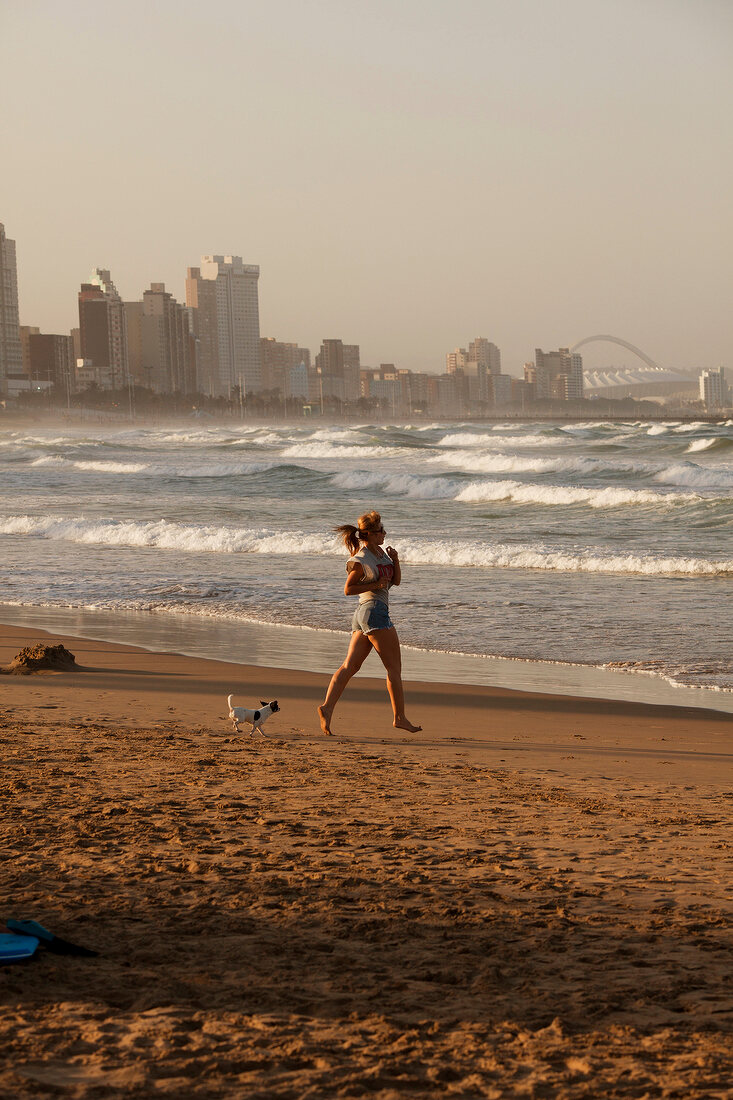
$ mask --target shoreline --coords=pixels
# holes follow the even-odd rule
[[[331,675],[344,658],[348,641],[348,633],[282,624],[133,611],[106,612],[0,603],[0,624],[66,634],[79,639],[118,642],[147,650],[227,663]],[[598,666],[423,650],[403,645],[403,673],[406,681],[503,688],[514,691],[705,710],[733,714],[733,693],[702,687],[676,686],[652,672],[615,670]],[[357,678],[381,678],[383,671],[375,655],[371,655]]]
[[[12,709],[39,721],[38,708],[55,711],[54,719],[97,721],[97,716],[126,729],[149,726],[162,730],[171,722],[246,748],[260,743],[246,735],[232,738],[225,697],[232,692],[236,705],[256,706],[260,700],[278,699],[281,710],[268,721],[267,736],[295,743],[372,746],[390,754],[425,752],[443,761],[456,758],[484,765],[493,762],[538,776],[658,776],[660,759],[669,778],[716,785],[721,770],[733,762],[733,720],[729,714],[714,710],[520,690],[504,687],[405,680],[408,716],[424,727],[417,735],[393,729],[384,676],[361,675],[350,683],[334,714],[333,737],[323,737],[315,709],[322,700],[331,674],[209,659],[167,651],[153,651],[120,642],[78,638],[56,630],[0,625],[0,666],[6,666],[22,647],[44,641],[63,644],[76,656],[78,671],[0,677],[0,700],[16,699]]]

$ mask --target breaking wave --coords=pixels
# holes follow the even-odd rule
[[[716,562],[697,558],[675,557],[657,557],[649,555],[609,554],[596,550],[556,551],[539,544],[511,546],[474,542],[456,542],[424,542],[405,553],[405,560],[415,564],[441,564],[455,566],[542,570],[566,572],[637,574],[658,576],[663,575],[720,575],[733,573],[733,560]]]
[[[708,467],[700,466],[694,463],[684,463],[665,468],[654,475],[654,480],[662,483],[698,489],[733,489],[733,469],[724,466],[718,467]]]
[[[115,547],[150,548],[196,553],[260,554],[301,556],[305,554],[343,556],[343,549],[336,540],[305,532],[281,532],[266,528],[243,529],[231,526],[189,525],[164,521],[143,521],[19,515],[0,518],[0,533]],[[566,572],[711,576],[733,573],[733,560],[712,561],[701,558],[609,553],[580,547],[559,551],[540,543],[508,545],[467,540],[426,540],[407,547],[403,553],[404,561],[415,564],[481,568],[532,569]]]
[[[325,540],[320,536],[284,534],[264,528],[251,530],[226,526],[188,525],[161,520],[149,521],[73,518],[58,516],[41,517],[23,515],[0,518],[0,534],[28,535],[47,539],[109,546],[151,548],[192,552],[291,554],[297,552],[323,553]],[[341,552],[333,541],[333,552]]]
[[[661,463],[651,463],[642,459],[619,461],[607,458],[583,457],[545,457],[534,455],[516,455],[500,453],[488,454],[477,454],[466,451],[449,451],[427,457],[426,461],[443,464],[470,473],[509,473],[583,475],[593,476],[605,473],[620,476],[647,474],[659,471]]]
[[[468,432],[448,433],[437,442],[438,447],[455,448],[494,447],[498,446],[507,447],[530,447],[540,445],[560,445],[563,441],[560,436],[550,436],[546,434],[528,433],[524,435],[516,435],[476,434]]]
[[[111,461],[77,460],[68,459],[61,456],[54,455],[39,457],[30,463],[30,467],[45,467],[75,469],[87,472],[97,472],[117,474],[122,473],[132,474],[146,471],[149,467],[143,463],[131,463]]]
[[[358,491],[364,489],[381,489],[386,492],[404,496],[413,499],[456,499],[459,483],[453,479],[406,474],[392,474],[375,471],[353,470],[348,472],[334,475],[331,479],[332,484],[339,488]]]
[[[700,499],[693,494],[666,493],[610,487],[602,489],[546,485],[528,485],[510,481],[471,483],[456,495],[456,500],[473,503],[508,500],[514,503],[559,506],[583,504],[598,509],[645,505],[664,507],[695,501]]]
[[[126,463],[110,461],[71,459],[55,455],[38,458],[29,465],[33,467],[47,467],[69,469],[104,474],[136,474],[152,477],[204,478],[231,477],[263,472],[272,469],[283,468],[279,462],[205,463],[170,464],[153,462],[145,463]]]
[[[733,439],[721,437],[715,438],[704,438],[691,441],[687,448],[687,453],[715,450],[726,450],[733,447]]]
[[[351,457],[364,457],[366,452],[371,457],[394,457],[403,453],[401,448],[376,445],[367,440],[362,440],[360,444],[356,445],[352,443],[338,443],[325,441],[319,442],[301,442],[284,447],[281,453],[282,457],[290,457],[316,459],[330,459],[335,458],[341,460]]]
[[[420,500],[453,500],[464,503],[507,502],[518,504],[550,506],[583,505],[598,509],[634,506],[651,506],[663,508],[696,502],[702,499],[695,494],[607,487],[601,488],[524,483],[508,480],[475,481],[468,484],[455,478],[386,473],[376,471],[355,470],[335,475],[330,479],[335,486],[348,490],[380,489],[385,492]]]

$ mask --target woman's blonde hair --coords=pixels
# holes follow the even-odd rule
[[[366,541],[366,535],[371,531],[379,530],[382,525],[381,514],[373,510],[359,516],[357,527],[348,524],[334,527],[334,533],[338,534],[352,555],[359,550],[360,543]]]

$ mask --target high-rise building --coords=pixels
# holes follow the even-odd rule
[[[287,391],[286,396],[308,400],[316,400],[318,396],[318,389],[311,384],[311,375],[315,373],[315,369],[311,370],[304,361],[290,368],[287,379]]]
[[[142,302],[125,303],[130,373],[135,380],[159,393],[192,393],[196,391],[195,346],[190,326],[190,311],[175,300],[162,283],[151,283],[150,289],[144,292]]]
[[[186,286],[186,304],[194,309],[193,326],[197,342],[197,361],[199,365],[199,389],[215,396],[229,396],[236,387],[245,392],[260,391],[262,386],[258,294],[259,266],[244,264],[241,257],[212,255],[202,257],[200,268],[189,268]]]
[[[358,400],[361,395],[360,362],[360,345],[346,345],[339,339],[325,339],[316,357],[315,364],[320,376],[323,397],[332,397],[340,401],[353,402]]]
[[[22,371],[25,376],[30,377],[30,336],[40,334],[40,327],[19,325],[19,333],[21,346],[22,362]]]
[[[465,348],[457,348],[452,352],[446,354],[446,372],[451,374],[458,370],[463,369],[468,361],[468,353]]]
[[[29,377],[32,382],[47,382],[68,394],[74,390],[74,362],[73,345],[70,335],[35,333],[29,335]]]
[[[490,374],[490,384],[493,394],[493,403],[494,407],[502,407],[512,404],[513,396],[512,384],[514,380],[510,375],[499,373]]]
[[[571,354],[568,348],[561,348],[556,351],[545,353],[540,349],[535,350],[534,378],[529,376],[532,372],[525,367],[525,379],[530,382],[535,382],[536,400],[555,400],[570,401],[583,399],[583,376],[582,357],[577,354]]]
[[[7,380],[9,376],[19,375],[23,374],[23,361],[20,337],[16,250],[15,242],[6,237],[4,225],[0,222],[0,397],[8,393]]]
[[[344,383],[344,393],[346,401],[353,402],[359,399],[361,393],[360,380],[360,346],[343,344]]]
[[[704,403],[706,410],[713,410],[727,407],[731,399],[723,367],[716,369],[711,369],[702,371],[699,378],[699,390],[700,398]]]
[[[333,398],[341,403],[345,400],[344,383],[344,371],[343,342],[339,339],[324,339],[315,359],[315,364],[320,380],[321,401],[325,398]]]
[[[492,403],[492,391],[490,385],[491,376],[488,368],[485,363],[474,360],[469,360],[464,367],[454,372],[457,377],[463,377],[463,398],[469,409],[476,413],[483,411],[482,408]]]
[[[188,268],[186,283],[186,303],[191,312],[192,326],[196,349],[197,381],[197,390],[209,396],[220,396],[222,391],[219,368],[218,343],[218,326],[216,280],[202,279],[200,268]]]
[[[129,382],[126,323],[124,304],[111,279],[109,269],[96,269],[89,282],[82,285],[78,296],[81,358],[91,363],[96,383],[103,388],[120,389]]]
[[[499,348],[487,339],[482,337],[478,337],[470,342],[468,349],[458,347],[446,354],[446,372],[450,374],[463,370],[469,374],[475,379],[481,379],[479,386],[482,392],[481,400],[485,402],[488,389],[485,379],[487,375],[497,374],[501,372],[501,356]]]
[[[478,337],[469,344],[468,355],[468,361],[477,363],[486,368],[487,372],[492,375],[501,373],[501,356],[500,349],[486,338]]]
[[[279,391],[283,397],[296,396],[307,396],[307,381],[304,388],[303,377],[307,378],[307,370],[311,364],[310,349],[302,348],[296,344],[281,342],[271,337],[264,337],[260,339],[262,374],[262,389]],[[290,385],[290,372],[302,364],[306,369],[304,377],[302,372],[296,375],[297,393],[292,393]]]

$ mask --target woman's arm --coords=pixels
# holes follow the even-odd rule
[[[392,581],[392,585],[400,585],[401,581],[401,569],[398,552],[392,547],[386,547],[386,552],[391,559],[393,564],[394,570]]]
[[[388,582],[381,579],[371,582],[364,580],[364,570],[362,565],[357,562],[348,574],[344,589],[345,595],[350,596],[357,595],[364,592],[384,590],[388,587]]]

